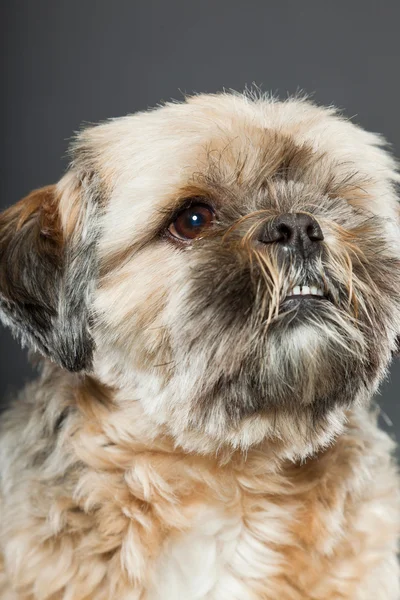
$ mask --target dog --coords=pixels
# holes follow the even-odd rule
[[[58,183],[34,191],[0,216],[0,302],[3,321],[40,361],[40,374],[7,409],[1,420],[0,598],[36,600],[398,600],[400,596],[397,548],[399,536],[399,480],[393,455],[394,442],[380,429],[370,400],[387,372],[400,332],[400,217],[396,188],[400,175],[382,137],[365,131],[329,108],[320,107],[300,96],[281,101],[258,93],[201,95],[83,129],[72,144],[70,168]]]

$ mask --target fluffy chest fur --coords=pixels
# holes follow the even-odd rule
[[[233,512],[225,511],[223,507],[200,507],[197,517],[190,530],[168,539],[157,561],[153,584],[146,597],[150,600],[163,598],[196,600],[201,599],[220,599],[269,597],[265,594],[272,594],[276,584],[271,583],[284,569],[284,558],[281,552],[275,547],[280,533],[290,539],[287,527],[290,508],[283,512],[271,502],[259,503],[259,515],[251,519],[245,518],[241,510]],[[266,585],[267,580],[272,580],[270,585]]]
[[[352,447],[348,454],[344,451],[341,459],[331,457],[328,461],[332,474],[326,473],[320,484],[314,479],[311,466],[308,474],[297,473],[289,483],[279,476],[260,475],[259,479],[247,478],[245,473],[238,474],[237,501],[222,503],[218,506],[203,505],[198,507],[190,529],[167,538],[156,562],[151,590],[143,597],[149,600],[169,599],[206,600],[253,600],[260,599],[311,600],[399,598],[398,568],[388,555],[383,559],[383,547],[389,548],[394,540],[389,522],[396,512],[394,503],[385,517],[378,498],[361,489],[355,490],[346,479],[345,462],[356,448]],[[340,468],[344,468],[341,490],[334,489]],[[301,493],[290,486],[304,477]]]
[[[270,449],[256,448],[247,453],[214,458],[191,455],[173,448],[169,439],[145,440],[137,427],[137,438],[121,438],[123,420],[132,423],[135,413],[113,415],[97,406],[96,419],[88,403],[84,404],[85,417],[76,411],[57,421],[58,433],[53,440],[37,423],[46,421],[50,432],[51,403],[43,407],[45,412],[33,411],[26,427],[16,435],[17,410],[30,411],[29,401],[8,413],[1,445],[2,475],[2,512],[1,549],[4,565],[0,577],[1,598],[24,600],[112,600],[203,600],[305,600],[398,600],[398,569],[395,559],[398,513],[397,477],[389,455],[391,441],[379,431],[366,413],[352,414],[347,430],[330,449],[301,465],[278,463]],[[117,419],[120,423],[118,444],[115,437]]]

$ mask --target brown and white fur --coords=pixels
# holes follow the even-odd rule
[[[296,97],[283,102],[261,96],[222,94],[199,96],[82,130],[73,145],[71,167],[58,184],[36,191],[0,216],[0,304],[3,320],[25,344],[44,356],[40,379],[29,385],[2,417],[0,445],[0,597],[5,600],[305,600],[399,600],[400,592],[396,555],[399,532],[399,482],[388,435],[379,430],[368,403],[388,369],[400,330],[400,227],[395,185],[399,180],[395,164],[379,136],[364,131],[336,113]],[[300,258],[259,237],[281,214],[309,214],[324,233],[317,256]],[[188,202],[206,202],[216,215],[209,230],[191,243],[172,238],[169,228]],[[318,280],[327,298],[287,306],[284,301],[293,285]]]

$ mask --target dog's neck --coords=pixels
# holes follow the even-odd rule
[[[137,454],[149,453],[202,462],[204,466],[208,464],[211,469],[230,467],[236,469],[246,468],[255,459],[262,462],[263,473],[290,472],[300,469],[309,473],[312,466],[320,461],[324,462],[326,456],[339,453],[343,443],[342,439],[357,430],[360,413],[364,414],[364,410],[360,408],[346,411],[346,424],[343,434],[337,436],[335,440],[306,457],[297,457],[288,459],[288,453],[282,441],[278,439],[270,439],[246,449],[236,448],[231,445],[215,445],[216,451],[208,451],[206,444],[202,449],[198,433],[188,433],[186,444],[179,444],[163,425],[158,424],[145,413],[139,401],[129,395],[125,396],[91,376],[78,376],[63,372],[65,396],[58,410],[59,415],[57,427],[61,428],[70,411],[74,416],[74,446],[78,455],[82,461],[91,464],[92,460],[107,469],[108,462],[123,469],[129,467],[131,457]]]

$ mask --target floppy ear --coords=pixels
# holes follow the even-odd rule
[[[87,233],[88,223],[82,213],[88,211],[82,200],[82,183],[68,173],[58,186],[53,185],[36,190],[0,215],[0,315],[3,321],[23,343],[39,351],[68,370],[75,371],[90,369],[93,351],[93,342],[90,331],[88,299],[91,285],[95,276],[95,238]],[[68,220],[64,215],[68,211]]]

